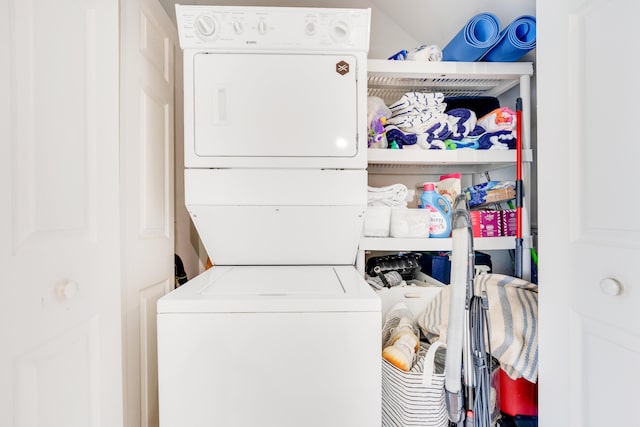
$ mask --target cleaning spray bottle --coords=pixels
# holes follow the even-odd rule
[[[435,183],[425,183],[423,187],[423,192],[420,198],[420,207],[431,211],[430,218],[430,224],[429,237],[434,238],[446,238],[451,236],[451,221],[452,209],[449,201],[435,190]]]

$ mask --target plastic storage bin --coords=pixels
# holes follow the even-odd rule
[[[451,265],[450,256],[450,252],[423,252],[421,262],[421,271],[439,281],[446,284],[450,284]],[[475,265],[485,265],[489,267],[491,272],[492,265],[491,256],[485,253],[476,251],[475,254]]]
[[[391,208],[391,214],[390,233],[391,237],[402,238],[429,238],[430,216],[430,211],[426,209],[398,208]]]
[[[391,208],[388,206],[368,206],[366,209],[364,224],[364,236],[371,237],[389,237],[390,226]]]
[[[531,383],[523,378],[519,378],[515,380],[510,378],[501,368],[499,371],[499,405],[501,413],[513,416],[538,416],[538,388],[537,383]]]

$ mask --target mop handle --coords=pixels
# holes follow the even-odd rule
[[[523,252],[522,243],[522,218],[523,196],[522,169],[522,98],[517,98],[516,103],[516,230],[515,277],[522,278],[522,272]]]
[[[517,237],[522,237],[522,220],[520,211],[523,205],[522,172],[522,99],[517,97],[516,106],[516,208],[518,209],[517,216]]]

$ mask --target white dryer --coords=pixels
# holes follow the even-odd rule
[[[369,40],[370,10],[353,9],[175,6],[181,46],[184,52],[185,106],[185,197],[188,210],[214,266],[158,301],[158,359],[160,427],[241,426],[305,427],[316,426],[372,427],[380,425],[380,300],[353,266],[366,208],[366,60]]]

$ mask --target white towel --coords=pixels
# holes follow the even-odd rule
[[[403,184],[395,184],[390,186],[380,187],[368,187],[367,197],[369,206],[406,206],[407,204],[408,188]]]
[[[421,45],[407,53],[406,60],[427,61],[442,61],[442,52],[438,45]]]
[[[503,130],[516,130],[516,112],[515,112],[507,107],[500,107],[486,114],[477,120],[477,124],[483,128],[488,132],[495,132]]]
[[[492,356],[498,359],[503,370],[513,379],[522,377],[531,382],[536,382],[538,373],[538,324],[537,320],[538,306],[537,285],[521,279],[499,274],[480,274],[475,279],[475,286],[486,289],[489,306],[489,320]],[[450,295],[450,287],[446,286],[427,307],[423,315],[419,317],[418,321],[423,333],[428,337],[446,343]]]
[[[444,102],[444,94],[439,92],[407,92],[397,101],[388,107],[394,115],[399,111],[412,107],[416,107],[420,109],[425,109],[429,107],[439,108]]]
[[[393,117],[388,119],[387,123],[396,126],[404,132],[407,133],[419,134],[428,132],[432,134],[436,134],[440,132],[444,129],[450,135],[449,128],[448,115],[443,112],[422,112],[422,113],[402,115]]]

